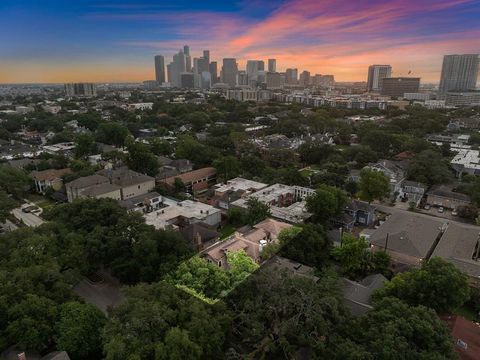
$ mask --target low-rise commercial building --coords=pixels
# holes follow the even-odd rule
[[[66,184],[66,189],[68,201],[71,202],[77,198],[84,198],[88,197],[97,198],[110,198],[118,200],[124,200],[148,193],[155,187],[155,179],[149,176],[135,172],[125,167],[115,169],[109,169],[101,170],[93,175],[79,178]]]
[[[147,224],[153,226],[157,229],[167,229],[165,228],[175,229],[182,228],[195,223],[204,223],[214,228],[218,227],[221,221],[221,211],[218,209],[206,204],[195,201],[189,200],[180,201],[163,196],[158,210],[153,211],[144,215]]]

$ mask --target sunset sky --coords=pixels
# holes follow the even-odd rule
[[[169,63],[173,54],[185,44],[190,45],[192,56],[201,56],[202,49],[210,49],[212,59],[221,63],[222,57],[236,57],[243,68],[246,59],[259,59],[276,58],[278,70],[293,67],[321,74],[334,74],[337,81],[365,81],[369,64],[392,64],[394,76],[407,75],[408,71],[422,78],[422,82],[439,82],[443,54],[480,52],[480,0],[474,0],[284,0],[250,0],[228,1],[198,0],[155,1],[55,0],[0,0],[0,83],[60,82],[77,81],[111,82],[116,81],[141,81],[154,78],[153,58],[154,54],[163,54]]]

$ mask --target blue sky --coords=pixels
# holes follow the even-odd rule
[[[450,53],[480,53],[480,0],[392,0],[387,2],[378,0],[318,0],[186,1],[101,1],[81,0],[77,1],[1,0],[0,45],[0,82],[125,81],[140,81],[153,77],[152,57],[159,52],[169,58],[184,44],[190,44],[194,57],[205,48],[211,49],[212,58],[220,61],[224,57],[237,57],[241,66],[248,59],[275,57],[281,70],[287,67],[298,67],[300,71],[307,69],[314,73],[332,73],[340,80],[364,80],[367,66],[372,63],[391,63],[395,74],[405,74],[408,70],[428,81],[438,81],[442,55]]]

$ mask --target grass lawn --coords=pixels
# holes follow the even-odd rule
[[[226,224],[228,225],[224,225],[219,231],[220,231],[220,239],[222,240],[226,238],[234,233],[236,229],[232,225]]]
[[[478,317],[473,309],[470,308],[465,306],[462,306],[454,311],[455,314],[458,315],[462,316],[467,319],[471,321],[478,321]]]
[[[37,194],[31,194],[29,195],[28,195],[27,199],[43,209],[46,209],[51,207],[55,205],[55,202],[52,200],[44,196]]]

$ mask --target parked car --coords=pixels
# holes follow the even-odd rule
[[[429,204],[425,204],[424,207],[425,210],[430,210],[430,208],[431,208]]]
[[[443,207],[439,207],[438,210],[439,213],[443,213],[444,212],[444,208]]]
[[[451,216],[457,216],[458,214],[457,210],[455,209],[453,209],[451,214],[453,215]]]

